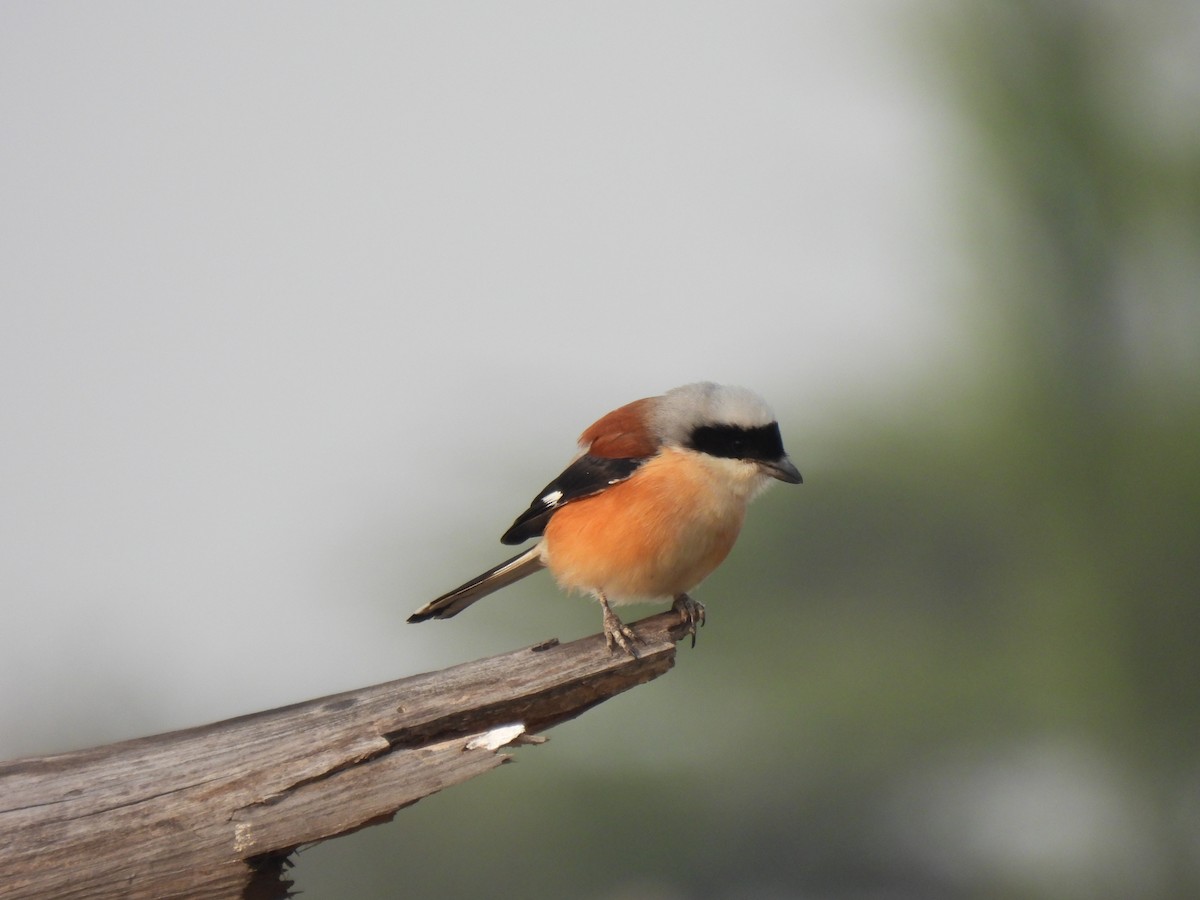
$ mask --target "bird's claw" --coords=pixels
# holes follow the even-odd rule
[[[617,617],[605,603],[604,605],[604,620],[603,627],[607,648],[612,651],[619,647],[631,656],[637,659],[639,655],[634,645],[643,643],[643,639]]]
[[[691,636],[691,645],[694,649],[696,643],[697,625],[702,627],[705,623],[705,606],[692,598],[685,593],[677,596],[674,601],[672,609],[679,613],[681,625],[685,627],[685,632]]]

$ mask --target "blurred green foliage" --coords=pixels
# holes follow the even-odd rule
[[[1132,4],[1007,0],[944,8],[922,32],[932,86],[953,97],[966,138],[952,153],[964,173],[962,223],[975,255],[976,368],[915,386],[910,402],[884,413],[868,405],[813,436],[779,403],[806,485],[761,500],[733,557],[705,587],[711,626],[672,674],[556,730],[548,747],[519,750],[519,764],[402,812],[395,823],[302,853],[295,875],[306,896],[673,897],[891,897],[1166,898],[1200,894],[1200,269],[1200,21],[1193,4]],[[581,633],[595,612],[589,606],[564,633]],[[547,584],[534,599],[541,617],[554,592]]]

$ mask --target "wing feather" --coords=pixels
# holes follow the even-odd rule
[[[503,544],[518,544],[543,534],[547,523],[555,511],[570,502],[599,493],[612,485],[628,479],[648,458],[609,458],[585,453],[579,457],[539,493],[526,511],[519,516],[501,538]]]
[[[555,511],[570,502],[594,495],[628,478],[658,450],[658,443],[647,427],[648,411],[655,398],[645,398],[625,405],[608,413],[584,431],[579,440],[580,453],[558,477],[544,488],[501,538],[503,544],[516,544],[542,535],[549,520]]]

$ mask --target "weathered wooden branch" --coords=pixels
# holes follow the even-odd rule
[[[0,764],[0,896],[74,898],[219,898],[283,896],[289,883],[282,875],[288,854],[298,847],[391,819],[398,810],[438,790],[493,769],[509,759],[497,747],[523,741],[623,691],[659,676],[673,666],[679,616],[665,612],[634,625],[644,642],[636,659],[608,650],[600,634],[563,645],[555,641],[434,672],[191,729],[74,752]]]

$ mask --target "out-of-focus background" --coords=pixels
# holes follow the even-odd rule
[[[406,626],[410,610],[502,558],[497,536],[571,454],[578,430],[615,405],[697,379],[747,384],[773,402],[805,485],[778,487],[757,503],[730,561],[700,589],[710,623],[668,676],[589,712],[497,772],[404,809],[393,822],[300,853],[294,875],[304,897],[857,898],[1176,898],[1200,892],[1200,38],[1196,4],[1013,0],[966,4],[908,1],[854,3],[5,4],[0,19],[0,758],[49,753],[211,721],[599,629],[598,610],[539,576],[448,622]]]

